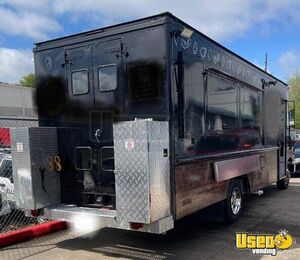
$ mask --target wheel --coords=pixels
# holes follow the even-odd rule
[[[287,178],[282,179],[277,182],[277,188],[280,190],[284,190],[288,188],[289,184],[290,177],[285,177]]]
[[[225,219],[224,219],[226,223],[233,223],[238,220],[242,212],[243,208],[244,201],[242,191],[242,180],[241,180],[236,179],[232,180],[228,188],[227,199],[226,198],[225,209]]]

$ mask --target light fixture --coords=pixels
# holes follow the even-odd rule
[[[193,30],[187,29],[189,28],[184,28],[181,33],[180,35],[183,37],[187,38],[191,38],[192,34],[193,34]]]

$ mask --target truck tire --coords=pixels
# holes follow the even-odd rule
[[[285,178],[278,181],[277,182],[277,188],[280,190],[284,190],[288,188],[289,184],[289,182],[290,178],[288,177]]]
[[[242,180],[237,179],[233,179],[230,184],[228,188],[227,198],[226,201],[224,211],[225,209],[225,214],[224,219],[225,223],[233,223],[238,220],[242,213],[244,202],[242,190]]]

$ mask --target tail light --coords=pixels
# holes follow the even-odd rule
[[[131,229],[135,230],[139,230],[139,229],[143,228],[144,224],[143,223],[139,223],[134,222],[130,223],[130,225]]]
[[[38,210],[31,210],[31,214],[33,217],[37,217],[40,216],[40,211]]]

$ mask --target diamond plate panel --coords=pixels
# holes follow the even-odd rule
[[[116,184],[116,203],[117,217],[119,222],[129,222],[150,223],[158,219],[170,215],[169,164],[168,156],[164,158],[164,148],[169,150],[168,123],[143,120],[135,121],[121,122],[114,124],[114,148]]]
[[[153,121],[148,123],[149,142],[149,146],[150,186],[150,191],[151,201],[150,205],[151,209],[151,222],[155,221],[163,217],[170,215],[170,177],[169,154],[169,131],[167,122],[157,122]]]
[[[148,223],[150,222],[149,187],[149,165],[148,158],[147,135],[147,125],[142,121],[137,121],[135,122],[124,122],[114,125],[114,146],[116,190],[116,203],[117,215],[120,222],[125,221]],[[125,142],[133,141],[134,148],[130,149],[125,147]]]
[[[60,203],[60,177],[53,166],[49,163],[54,157],[58,155],[57,146],[57,135],[56,128],[51,128],[33,127],[31,128],[15,128],[11,129],[13,166],[13,172],[15,183],[15,192],[18,207],[24,209],[38,209],[58,204]]]
[[[12,155],[13,177],[14,182],[15,196],[16,204],[18,208],[29,208],[33,209],[34,207],[32,183],[32,179],[30,173],[31,167],[29,145],[29,132],[28,128],[11,128],[11,151]],[[17,143],[23,143],[23,152],[17,152]]]

